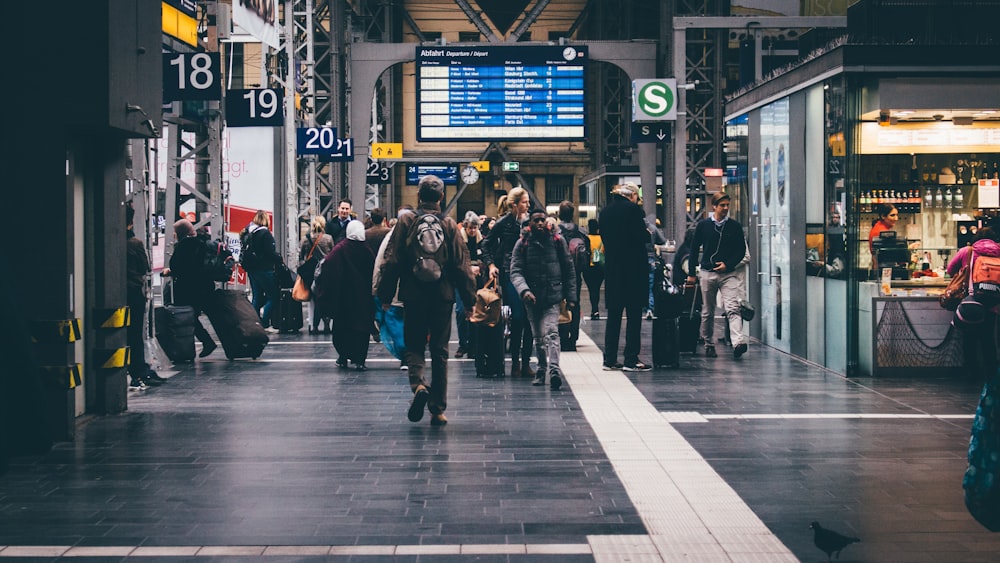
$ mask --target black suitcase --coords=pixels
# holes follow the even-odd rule
[[[170,361],[174,363],[194,361],[195,356],[195,343],[194,330],[196,317],[194,307],[188,306],[165,305],[154,308],[154,328],[156,340]]]
[[[677,332],[678,352],[697,354],[697,345],[700,334],[701,314],[701,302],[700,289],[697,285],[692,288],[684,287],[684,307],[681,314],[677,320]]]
[[[292,299],[292,289],[281,289],[276,315],[272,311],[272,323],[280,332],[285,333],[299,332],[303,325],[303,303]]]
[[[505,376],[504,359],[504,343],[505,323],[501,322],[490,328],[484,323],[470,323],[470,329],[476,332],[475,363],[477,377],[491,378],[496,377],[501,377]]]
[[[261,323],[257,313],[242,291],[217,289],[206,306],[206,312],[223,347],[226,357],[231,360],[238,358],[258,358],[268,343],[269,338]]]
[[[677,319],[661,317],[657,317],[653,319],[652,334],[652,362],[654,368],[679,367],[679,345],[677,327]]]

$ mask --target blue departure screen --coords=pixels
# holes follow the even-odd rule
[[[531,140],[535,141],[580,140],[585,139],[585,71],[589,56],[587,46],[440,46],[418,47],[416,51],[417,113],[418,141]]]

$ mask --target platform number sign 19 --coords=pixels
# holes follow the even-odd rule
[[[218,53],[165,53],[163,57],[163,77],[164,101],[213,100],[221,100],[220,58]]]
[[[276,89],[252,89],[248,90],[227,90],[225,107],[226,123],[229,127],[279,126],[284,123],[283,106],[283,93]]]

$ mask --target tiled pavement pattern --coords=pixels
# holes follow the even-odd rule
[[[682,369],[633,374],[601,371],[599,347],[587,342],[563,360],[568,385],[556,393],[523,379],[483,380],[475,378],[471,360],[452,360],[447,427],[405,421],[408,394],[404,371],[375,343],[369,372],[337,371],[328,336],[279,335],[260,361],[227,362],[220,352],[177,373],[167,385],[131,396],[129,413],[86,421],[74,443],[60,444],[43,458],[20,458],[0,481],[0,557],[38,561],[73,555],[73,560],[237,561],[263,556],[269,561],[818,561],[825,556],[811,544],[810,520],[863,539],[843,551],[840,561],[1000,561],[1000,540],[976,524],[963,509],[960,483],[970,420],[979,391],[976,381],[913,379],[848,380],[755,344],[742,360],[682,356]],[[603,321],[584,320],[584,332],[603,344]],[[650,322],[644,321],[644,359],[649,361]]]

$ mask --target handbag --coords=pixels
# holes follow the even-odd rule
[[[316,263],[319,260],[313,258],[315,250],[321,237],[317,237],[314,241],[310,250],[302,264],[299,265],[296,270],[297,275],[301,278],[305,278],[303,282],[305,288],[311,287],[315,275]]]
[[[489,327],[495,327],[500,320],[502,303],[500,295],[496,288],[496,278],[491,278],[484,286],[476,292],[476,300],[470,318],[470,322],[475,323],[482,323]]]
[[[311,298],[311,292],[309,288],[305,283],[301,274],[295,281],[291,293],[292,297],[295,301],[304,302],[308,302]]]
[[[739,302],[740,315],[744,321],[752,321],[755,315],[755,308],[749,301],[745,299],[741,299]]]
[[[963,479],[964,498],[966,506],[970,513],[978,522],[991,531],[1000,531],[1000,425],[1000,410],[997,405],[1000,400],[1000,376],[995,375],[992,379],[984,385],[972,426],[968,454],[968,466]]]
[[[964,298],[968,296],[969,290],[969,266],[965,265],[960,270],[951,280],[946,288],[939,298],[939,305],[946,310],[955,311]]]
[[[561,301],[558,322],[558,324],[567,324],[572,322],[572,313],[568,307],[567,301],[565,299]]]

